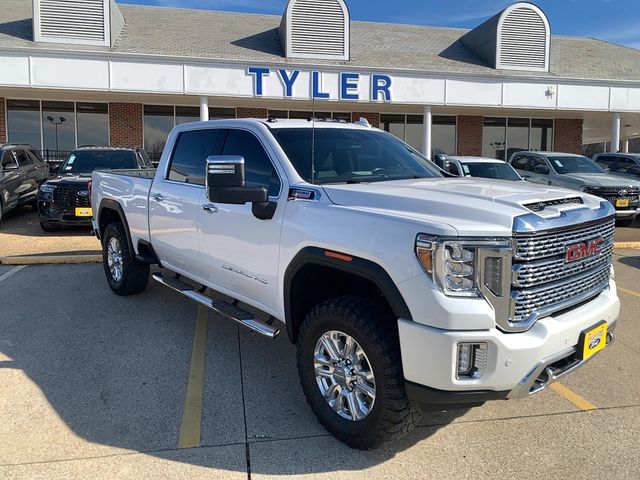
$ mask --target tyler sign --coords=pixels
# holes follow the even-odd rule
[[[273,96],[275,88],[280,90],[280,96],[287,98],[298,98],[302,96],[313,99],[330,100],[387,102],[393,101],[393,81],[390,76],[383,74],[363,74],[351,72],[334,73],[329,72],[275,69],[264,67],[249,67],[246,72],[253,80],[254,96],[258,97],[267,96]]]

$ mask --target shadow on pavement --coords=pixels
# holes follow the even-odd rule
[[[40,394],[27,395],[25,382],[16,380],[22,375],[9,375],[0,398],[11,409],[2,412],[7,449],[0,449],[0,464],[39,462],[113,454],[107,447],[137,451],[160,457],[177,449],[197,311],[195,305],[154,285],[141,295],[125,298],[116,297],[108,290],[100,266],[30,267],[3,284],[0,293],[0,368],[24,372],[48,401],[36,401]],[[266,454],[252,462],[252,472],[290,475],[362,469],[377,465],[435,434],[439,430],[466,411],[438,413],[438,425],[419,428],[400,441],[373,452],[353,451],[328,435],[316,421],[303,398],[295,367],[295,349],[284,336],[272,342],[238,329],[236,325],[210,317],[202,425],[202,447],[234,446],[253,455]],[[232,469],[229,462],[216,465],[215,457],[195,453],[176,456],[176,461],[213,468]],[[291,439],[304,454],[293,458],[290,448],[279,449]],[[316,452],[308,447],[317,443],[323,450]],[[31,293],[37,290],[37,302]]]

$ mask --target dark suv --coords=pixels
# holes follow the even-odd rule
[[[628,178],[640,179],[640,154],[622,153],[602,153],[594,156],[593,160],[610,173],[617,176],[624,176]]]
[[[49,178],[49,167],[42,159],[37,151],[28,145],[20,145],[6,144],[0,146],[0,223],[4,213],[22,205],[31,204],[35,207],[39,186]]]
[[[57,176],[49,180],[41,186],[38,196],[38,209],[41,227],[45,231],[53,231],[65,226],[91,226],[92,211],[90,196],[90,185],[91,175],[94,170],[147,169],[153,168],[145,151],[140,148],[83,147],[74,150],[60,167]]]

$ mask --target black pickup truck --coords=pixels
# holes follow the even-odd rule
[[[42,185],[38,195],[38,210],[41,228],[45,231],[54,231],[66,226],[91,226],[92,213],[90,194],[90,185],[91,175],[94,170],[145,169],[153,168],[145,151],[141,148],[87,147],[75,149],[60,167],[57,175]]]
[[[30,145],[0,144],[0,223],[2,220],[3,214],[22,205],[31,204],[35,207],[39,186],[49,178],[49,168],[37,152]]]

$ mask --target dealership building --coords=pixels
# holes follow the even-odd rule
[[[515,3],[472,30],[352,21],[345,0],[290,0],[282,16],[261,15],[123,5],[107,0],[2,0],[0,15],[0,142],[31,143],[52,160],[79,145],[143,146],[157,157],[173,125],[196,120],[234,117],[325,118],[352,121],[364,117],[373,125],[391,132],[427,154],[441,153],[505,158],[522,149],[581,152],[584,144],[606,145],[609,150],[635,149],[640,135],[640,50],[582,37],[554,36],[546,14],[532,3]]]

